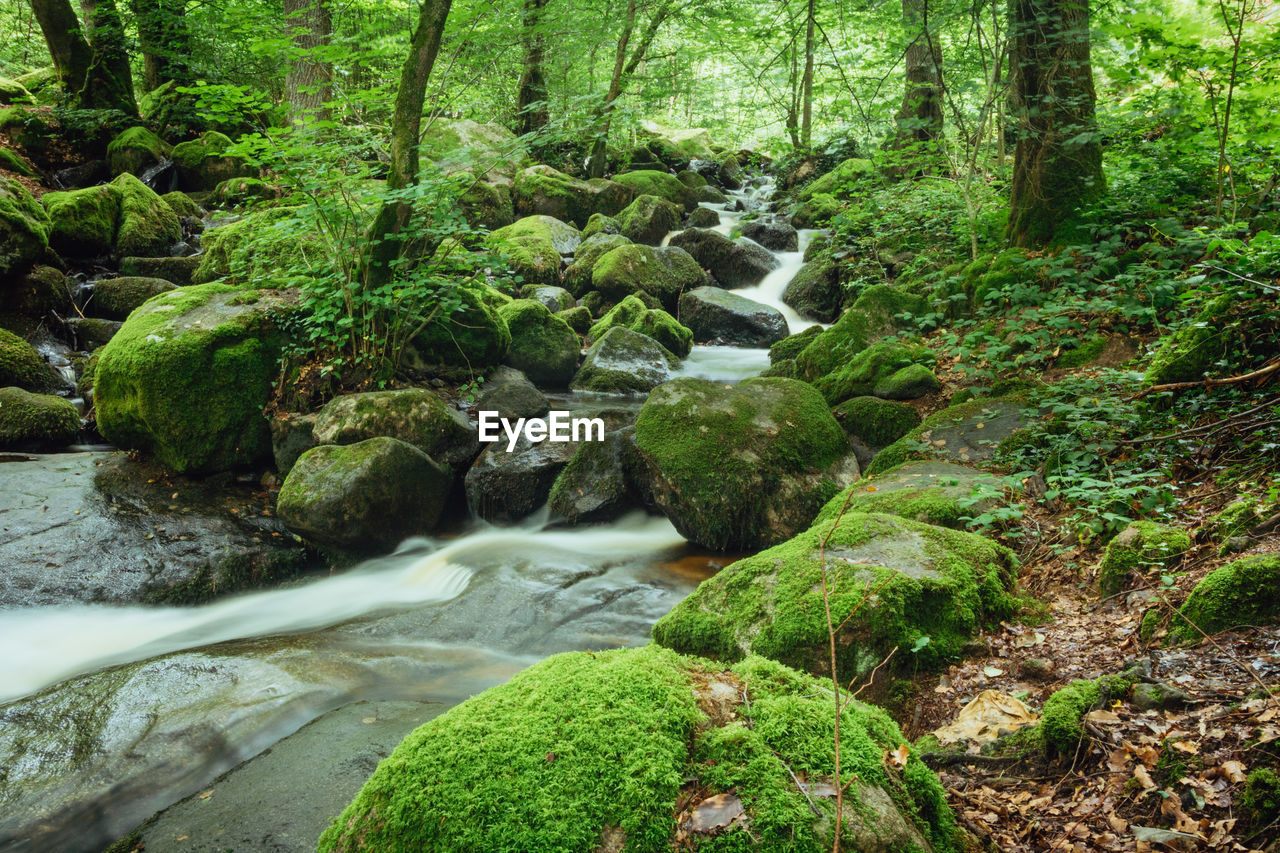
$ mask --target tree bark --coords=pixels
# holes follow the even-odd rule
[[[332,64],[317,53],[328,45],[332,34],[332,20],[327,0],[284,0],[285,24],[299,54],[291,64],[286,76],[286,88],[292,122],[298,123],[307,120],[326,121],[330,119],[330,110],[324,106],[332,99]]]
[[[31,0],[32,8],[43,34],[60,81],[71,105],[80,108],[116,109],[131,115],[138,114],[118,11],[113,0],[101,0],[85,7],[86,26],[82,27],[69,0]]]
[[[1101,145],[1095,117],[1095,94],[1090,61],[1089,0],[1010,0],[1012,108],[1017,130],[1008,236],[1012,245],[1024,247],[1043,246],[1051,242],[1081,205],[1096,199],[1105,192]]]
[[[943,134],[943,112],[941,71],[942,59],[941,46],[930,24],[928,0],[902,0],[903,18],[908,33],[914,35],[905,52],[905,90],[903,100],[895,119],[895,134],[888,148],[900,153],[900,159],[890,171],[898,177],[914,177],[934,172],[937,154],[936,143]]]
[[[802,112],[800,134],[800,146],[806,150],[811,147],[812,131],[812,96],[814,72],[815,44],[815,5],[814,0],[808,0],[806,18],[805,65],[802,83]]]
[[[541,31],[542,11],[548,0],[526,0],[523,28],[524,55],[523,70],[518,84],[517,99],[517,132],[521,135],[537,132],[546,126],[549,120],[547,101],[548,90],[544,71],[545,49],[545,40]]]
[[[425,0],[420,6],[418,24],[411,36],[410,50],[402,67],[392,122],[392,136],[387,187],[393,194],[381,207],[369,229],[370,255],[365,277],[366,285],[384,284],[392,279],[405,242],[403,232],[411,217],[411,205],[402,198],[395,198],[394,191],[406,189],[416,183],[419,169],[419,144],[426,89],[439,48],[452,0]]]
[[[190,49],[190,38],[185,16],[185,0],[132,0],[132,7],[137,23],[140,48],[143,54],[145,91],[151,91],[171,80],[181,85],[187,85],[194,81],[186,59]]]

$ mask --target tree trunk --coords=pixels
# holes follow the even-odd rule
[[[521,135],[537,132],[546,126],[549,120],[547,101],[548,90],[543,66],[545,57],[545,40],[541,31],[542,11],[548,0],[526,0],[523,28],[524,53],[523,70],[518,84],[517,101],[517,132]]]
[[[58,76],[71,105],[80,108],[116,109],[131,115],[137,115],[137,110],[119,16],[113,0],[103,0],[85,9],[87,25],[83,28],[68,0],[32,0],[32,9],[42,31]]]
[[[1095,94],[1091,68],[1088,0],[1010,0],[1012,104],[1017,133],[1008,235],[1012,245],[1026,247],[1042,246],[1052,241],[1080,205],[1096,199],[1105,192],[1101,145],[1095,117]]]
[[[811,147],[812,129],[812,111],[815,44],[815,17],[814,0],[808,0],[806,18],[805,67],[802,82],[802,111],[800,135],[800,146],[806,150]]]
[[[402,198],[395,198],[394,191],[406,189],[417,182],[422,115],[427,84],[438,52],[452,0],[425,0],[420,6],[418,24],[411,36],[410,50],[402,67],[392,122],[392,137],[387,185],[393,196],[384,202],[369,229],[370,257],[365,278],[367,287],[391,281],[405,241],[402,233],[409,221],[412,211],[410,203]]]
[[[328,46],[332,32],[332,20],[327,0],[284,0],[285,22],[299,55],[293,61],[286,76],[286,88],[291,118],[296,124],[305,120],[326,121],[330,119],[330,110],[324,106],[332,99],[332,64],[320,55],[321,49]]]
[[[940,43],[930,25],[928,0],[902,0],[903,17],[907,32],[914,37],[905,52],[905,90],[903,100],[895,119],[895,133],[889,148],[899,153],[900,159],[890,171],[899,177],[913,177],[933,173],[937,156],[936,143],[943,133],[943,112],[941,70],[942,58]]]
[[[132,0],[132,7],[137,23],[140,48],[143,54],[144,68],[144,89],[151,91],[171,80],[181,85],[189,85],[193,80],[186,58],[190,49],[190,40],[185,15],[185,0]]]

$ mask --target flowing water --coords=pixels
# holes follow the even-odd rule
[[[724,561],[687,545],[667,520],[638,513],[607,525],[569,530],[543,527],[544,511],[512,528],[475,524],[452,538],[410,540],[395,553],[331,576],[186,609],[82,604],[0,610],[0,839],[0,850],[97,850],[151,815],[332,710],[360,700],[412,701],[444,709],[556,652],[643,644],[654,623]],[[733,384],[768,367],[766,349],[696,346],[678,373]],[[781,310],[795,332],[809,325],[780,300],[814,232],[800,232],[800,252],[776,253],[780,266],[757,286],[736,292]],[[743,215],[711,204],[722,216],[717,230],[729,234]],[[756,205],[772,191],[767,185],[730,195]],[[566,395],[568,407],[593,402],[582,395]]]

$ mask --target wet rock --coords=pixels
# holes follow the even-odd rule
[[[680,362],[676,356],[652,338],[622,326],[612,327],[587,350],[583,363],[569,386],[574,390],[621,394],[645,392],[667,380]]]
[[[141,277],[166,280],[178,286],[184,286],[192,283],[192,277],[200,262],[199,257],[126,257],[121,260],[120,272],[122,276]]]
[[[780,262],[765,248],[749,240],[732,240],[714,231],[705,229],[691,228],[674,235],[669,245],[687,250],[703,269],[708,269],[720,284],[728,289],[756,285],[770,272],[777,268]]]
[[[831,323],[839,316],[844,297],[839,281],[837,265],[829,255],[824,254],[805,263],[783,292],[782,301],[806,318],[824,323]]]
[[[32,392],[43,392],[60,390],[63,385],[63,381],[59,374],[46,362],[26,340],[4,329],[0,329],[0,387],[14,386]]]
[[[314,429],[318,414],[280,413],[270,420],[270,426],[273,458],[277,472],[282,476],[286,476],[301,455],[316,446]]]
[[[407,537],[431,532],[439,519],[453,479],[447,469],[417,448],[395,438],[378,437],[343,446],[326,445],[313,448],[300,456],[282,486],[277,501],[277,514],[288,528],[310,542],[355,553],[388,552]]]
[[[513,522],[525,517],[544,505],[557,478],[576,452],[578,444],[573,442],[530,442],[522,433],[513,449],[508,452],[505,440],[488,445],[465,476],[465,487],[468,504],[474,514],[490,522]]]
[[[418,388],[344,395],[331,400],[316,416],[314,434],[316,444],[352,444],[376,437],[391,437],[414,446],[435,461],[456,471],[464,470],[479,451],[479,443],[475,429],[464,415],[431,391]]]
[[[680,297],[679,312],[682,321],[693,333],[695,341],[718,339],[731,344],[754,347],[766,347],[788,336],[789,331],[786,319],[777,309],[720,288],[703,286],[685,293]]]
[[[112,320],[123,321],[138,307],[152,297],[174,289],[174,284],[164,279],[125,276],[112,279],[102,279],[94,285],[93,296],[89,309],[92,314]]]
[[[934,372],[924,365],[918,363],[905,366],[876,383],[872,393],[877,397],[888,400],[914,400],[940,390],[941,384]]]
[[[477,411],[497,411],[500,417],[514,421],[520,418],[543,417],[551,408],[546,397],[527,378],[522,372],[511,367],[501,366],[487,376],[475,407]]]
[[[555,482],[549,495],[549,505],[552,514],[571,524],[605,522],[616,518],[639,505],[637,498],[630,486],[627,471],[627,457],[633,440],[634,430],[629,428],[606,433],[605,440],[583,442]]]
[[[697,228],[711,228],[719,225],[721,220],[718,213],[708,208],[699,206],[689,216],[687,223],[688,227]]]
[[[619,301],[631,294],[645,293],[654,298],[669,312],[675,313],[680,293],[705,284],[706,276],[701,266],[684,250],[674,246],[654,247],[632,244],[616,248],[606,253],[595,262],[591,272],[592,287],[611,303]]]
[[[799,250],[798,232],[790,223],[778,218],[768,217],[745,222],[741,226],[741,234],[770,250],[780,252],[795,252]]]
[[[102,183],[111,177],[110,169],[106,161],[101,159],[93,159],[79,165],[66,168],[57,172],[54,177],[54,183],[59,187],[65,189],[75,189],[89,187]]]
[[[528,298],[513,301],[499,308],[497,312],[510,331],[512,341],[504,363],[525,373],[529,380],[544,387],[562,388],[568,385],[577,368],[582,344],[576,332],[540,302]]]

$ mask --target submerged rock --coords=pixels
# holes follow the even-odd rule
[[[720,288],[704,286],[692,290],[681,295],[679,305],[680,318],[691,329],[696,340],[707,341],[717,339],[730,344],[752,347],[767,347],[787,337],[789,331],[786,319],[777,309]]]
[[[453,480],[448,470],[417,448],[395,438],[378,437],[343,446],[326,445],[311,449],[298,458],[279,492],[276,512],[287,527],[310,542],[355,553],[388,552],[407,537],[431,532],[439,518]]]
[[[834,772],[834,719],[820,682],[764,658],[750,658],[732,667],[680,656],[652,645],[637,649],[567,653],[551,657],[420,727],[402,742],[317,843],[321,853],[379,850],[665,850],[674,847],[677,834],[691,850],[830,850],[836,801],[827,782]],[[919,761],[885,712],[853,701],[841,716],[842,762],[858,768],[845,802],[841,843],[849,850],[956,850],[954,819],[937,778]],[[881,756],[901,748],[908,750],[903,772],[890,772]],[[806,773],[811,794],[795,786],[794,772]]]
[[[846,436],[817,392],[807,384],[783,378],[753,378],[731,388],[702,379],[681,378],[655,388],[644,405],[636,423],[636,445],[645,464],[644,479],[658,507],[687,539],[717,550],[750,549],[776,544],[806,528],[829,498],[858,477],[858,465],[850,452]]]

